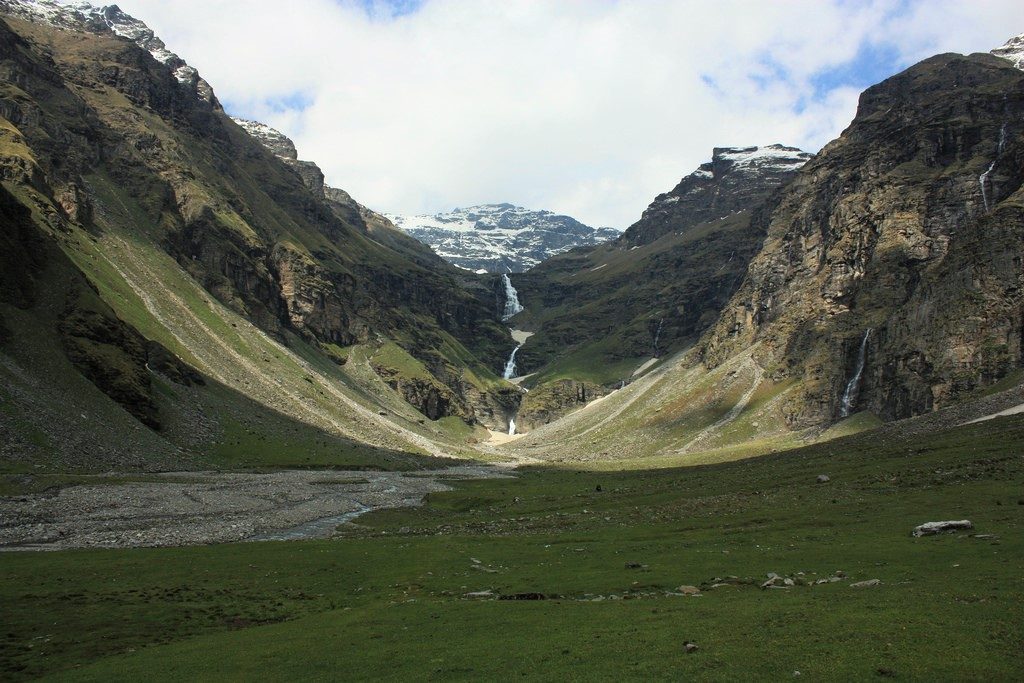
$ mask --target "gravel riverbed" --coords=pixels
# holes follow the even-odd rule
[[[289,470],[270,473],[183,472],[144,475],[145,481],[77,485],[46,493],[0,498],[0,550],[52,550],[94,547],[100,548],[198,545],[249,540],[282,540],[331,537],[336,526],[370,510],[419,505],[427,493],[450,489],[446,482],[461,479],[509,477],[509,469],[484,465],[463,465],[435,471],[391,472]]]

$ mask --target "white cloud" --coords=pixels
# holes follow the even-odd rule
[[[857,91],[840,83],[808,100],[814,75],[850,62],[866,44],[891,51],[902,66],[940,51],[985,51],[1024,28],[1024,15],[1016,0],[917,0],[751,2],[746,0],[529,2],[525,1],[429,0],[415,12],[392,19],[378,10],[371,18],[359,3],[324,0],[121,0],[122,8],[149,23],[171,48],[200,70],[234,114],[261,119],[294,137],[302,157],[318,162],[329,180],[372,207],[393,212],[428,212],[477,203],[506,201],[568,213],[590,224],[624,227],[634,221],[649,202],[710,156],[711,147],[782,142],[815,151],[844,128],[855,111]]]

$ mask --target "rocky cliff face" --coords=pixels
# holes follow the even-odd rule
[[[587,249],[577,249],[549,260],[515,279],[527,310],[515,323],[537,332],[521,350],[517,359],[526,373],[576,358],[573,364],[577,369],[612,365],[635,358],[637,363],[617,374],[577,376],[610,385],[628,381],[631,369],[645,358],[658,357],[698,338],[712,323],[735,290],[764,237],[763,225],[750,219],[763,208],[775,190],[792,178],[812,155],[790,147],[771,145],[763,147],[714,148],[711,160],[683,178],[673,190],[657,197],[638,220],[616,241]]]
[[[761,203],[771,191],[788,181],[813,155],[795,148],[774,144],[765,146],[713,148],[711,161],[700,166],[697,170],[683,178],[673,190],[658,196],[644,212],[641,218],[622,235],[621,243],[628,247],[648,244],[669,233],[682,231],[712,220],[720,220],[738,212],[752,209]]]
[[[786,188],[773,209],[758,217],[767,240],[749,267],[745,281],[701,347],[705,363],[711,367],[753,345],[756,359],[772,379],[799,378],[801,390],[786,402],[786,418],[795,427],[819,425],[859,410],[869,410],[886,419],[906,417],[940,407],[974,387],[988,385],[1021,365],[1023,263],[1024,259],[1024,125],[1024,74],[1007,61],[988,55],[939,55],[863,92],[855,120],[839,139],[829,144]]]
[[[495,273],[522,272],[555,255],[577,247],[598,244],[618,237],[621,233],[611,228],[591,228],[570,217],[547,211],[535,211],[508,204],[495,204],[462,208],[429,216],[387,216],[397,227],[433,248],[436,253],[451,263],[468,270]]]

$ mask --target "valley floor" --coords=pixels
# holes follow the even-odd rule
[[[336,526],[371,510],[419,505],[427,493],[448,490],[447,482],[476,478],[509,476],[494,466],[462,465],[441,470],[410,472],[289,470],[265,473],[191,472],[93,477],[95,484],[84,483],[54,491],[0,499],[0,550],[50,550],[91,547],[181,546],[249,540],[287,540],[330,536]]]
[[[453,490],[429,492],[425,506],[371,512],[330,540],[242,543],[205,546],[0,554],[0,602],[3,606],[0,670],[5,678],[53,677],[62,680],[510,680],[789,680],[857,680],[894,677],[904,680],[1022,680],[1024,674],[1024,417],[1009,416],[936,434],[868,433],[785,453],[717,465],[644,471],[601,472],[545,467],[522,467],[515,478],[458,481]],[[916,539],[910,531],[925,521],[971,519],[974,530]]]

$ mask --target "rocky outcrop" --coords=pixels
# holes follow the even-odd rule
[[[306,187],[315,195],[320,198],[325,198],[324,174],[315,162],[299,160],[296,147],[291,139],[281,132],[263,123],[236,117],[231,117],[233,121],[297,173]]]
[[[606,395],[608,391],[599,385],[589,382],[582,382],[569,379],[562,379],[543,384],[535,388],[523,397],[518,413],[515,417],[517,430],[523,432],[529,431],[551,422],[585,405],[596,398]]]
[[[670,192],[659,195],[643,213],[641,219],[627,229],[619,242],[628,247],[648,244],[669,233],[683,231],[714,220],[721,220],[732,214],[753,209],[764,201],[768,194],[789,180],[813,155],[793,147],[774,144],[761,147],[717,147],[712,150],[712,159],[687,176]]]
[[[750,264],[745,281],[700,349],[706,365],[713,366],[749,347],[773,379],[799,378],[801,391],[789,398],[784,412],[791,427],[809,427],[842,417],[844,396],[855,377],[859,385],[854,410],[869,410],[886,419],[908,417],[942,406],[971,389],[990,384],[1021,364],[1024,242],[1024,127],[1024,74],[1005,61],[988,55],[939,55],[864,91],[853,124],[801,170],[772,209],[759,217],[767,237],[762,250]]]
[[[125,13],[117,5],[93,6],[86,2],[64,3],[53,0],[0,0],[0,12],[34,22],[42,22],[60,29],[103,34],[109,33],[128,40],[142,48],[155,60],[166,67],[178,82],[184,86],[192,95],[212,105],[219,106],[211,86],[199,76],[198,71],[168,49],[161,39],[143,22]]]

